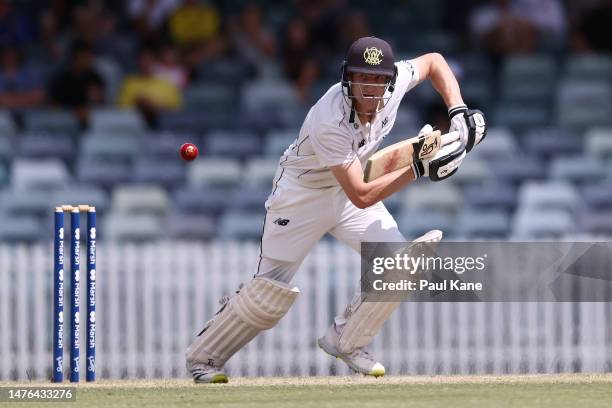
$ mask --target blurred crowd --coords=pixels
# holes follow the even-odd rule
[[[54,106],[71,109],[85,128],[91,108],[110,105],[138,108],[150,127],[155,127],[158,111],[181,109],[183,91],[199,78],[203,66],[227,58],[248,66],[250,77],[257,78],[271,60],[281,67],[280,74],[290,81],[302,102],[311,102],[313,89],[323,77],[333,79],[346,48],[356,37],[375,35],[391,39],[399,56],[410,56],[427,51],[446,51],[450,54],[476,52],[486,55],[494,65],[505,55],[519,53],[612,52],[612,0],[468,0],[459,2],[442,0],[398,0],[381,3],[376,1],[320,0],[267,1],[214,0],[72,0],[22,1],[0,0],[0,108],[10,110],[19,123],[20,111],[43,106]],[[454,44],[421,41],[421,34],[444,33]]]

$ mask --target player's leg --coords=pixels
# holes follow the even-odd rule
[[[274,327],[277,323],[287,312],[297,297],[299,290],[282,282],[266,278],[256,277],[238,290],[232,298],[224,298],[221,308],[187,349],[186,353],[187,367],[191,372],[195,382],[208,383],[227,382],[227,377],[222,368],[229,358],[250,341],[260,332]]]
[[[223,305],[186,351],[187,369],[191,372],[195,382],[201,383],[220,382],[227,382],[227,376],[223,370],[223,366],[229,358],[250,341],[261,331],[273,327],[288,311],[299,291],[289,285],[305,256],[329,228],[328,222],[313,205],[292,207],[282,206],[269,208],[265,218],[259,257],[253,279],[237,291],[233,297],[223,299]],[[321,204],[325,197],[317,197],[314,204]],[[305,201],[310,205],[314,201]]]
[[[363,349],[369,345],[384,323],[399,306],[400,302],[362,302],[361,294],[357,293],[351,302],[342,313],[335,317],[334,322],[329,328],[325,336],[318,340],[321,348],[330,354],[343,359],[350,367],[357,371],[369,375],[380,376],[385,374],[384,367]],[[361,242],[406,242],[395,221],[381,202],[366,209],[361,210],[347,203],[344,208],[340,223],[331,232],[336,238],[360,252]],[[427,234],[416,241],[440,241],[442,232],[436,231]]]

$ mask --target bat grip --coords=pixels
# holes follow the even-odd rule
[[[460,136],[458,131],[453,131],[448,133],[441,136],[441,145],[444,146],[456,141],[459,140]]]

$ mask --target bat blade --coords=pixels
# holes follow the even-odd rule
[[[443,135],[437,130],[427,134],[414,137],[394,144],[382,149],[374,154],[368,159],[364,173],[364,181],[369,182],[396,170],[407,167],[418,161],[433,158],[444,144],[445,145],[453,141],[458,140],[459,136],[457,132],[453,132]]]

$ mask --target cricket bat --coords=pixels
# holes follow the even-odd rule
[[[433,131],[433,132],[418,136],[396,143],[378,151],[368,159],[364,172],[364,181],[369,182],[395,170],[407,167],[418,161],[433,158],[442,146],[446,145],[459,139],[459,133],[455,131],[444,135],[438,130]]]

